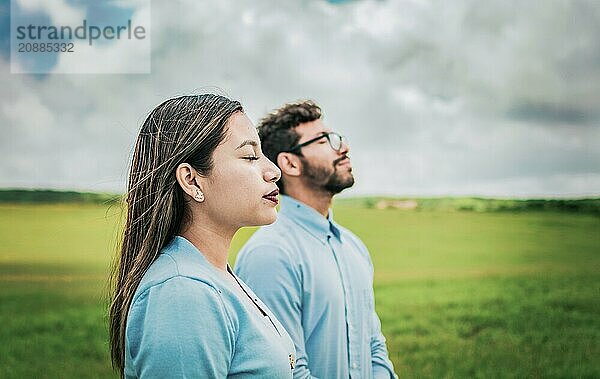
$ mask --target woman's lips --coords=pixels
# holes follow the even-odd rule
[[[277,197],[279,193],[279,191],[280,190],[276,189],[274,190],[268,194],[263,196],[263,198],[272,202],[275,204],[278,204],[278,199]]]
[[[275,204],[278,204],[278,198],[275,196],[263,196],[263,198],[272,202]]]

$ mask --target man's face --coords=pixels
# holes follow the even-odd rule
[[[349,149],[344,140],[340,151],[334,150],[330,145],[326,137],[323,138],[308,145],[301,148],[302,155],[300,158],[302,162],[304,180],[313,187],[319,189],[324,189],[333,195],[338,193],[354,184],[354,178],[352,174],[352,168],[350,160],[348,156]],[[298,144],[308,141],[325,133],[332,132],[326,127],[321,120],[316,120],[311,122],[300,124],[294,129],[300,137]]]

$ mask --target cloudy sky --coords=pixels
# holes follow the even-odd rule
[[[596,1],[462,1],[280,1],[276,0],[152,1],[151,12],[151,74],[56,74],[38,75],[10,74],[9,1],[0,0],[0,150],[0,187],[51,188],[103,191],[123,191],[136,132],[150,109],[167,98],[181,94],[215,91],[240,100],[253,121],[287,101],[311,97],[323,106],[326,124],[349,138],[357,183],[347,194],[468,195],[519,197],[600,195],[600,3]],[[81,17],[92,10],[78,8],[76,0],[22,0],[34,11],[52,21],[64,16]],[[141,18],[147,11],[143,1],[115,2],[115,17]],[[102,61],[81,61],[79,65],[114,65],[118,58]],[[126,56],[115,44],[113,57]],[[57,58],[50,69],[58,71],[62,61]]]

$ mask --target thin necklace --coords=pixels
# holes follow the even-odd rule
[[[271,318],[262,308],[257,302],[258,299],[253,298],[244,288],[235,275],[231,270],[230,266],[228,264],[227,266],[227,270],[229,274],[233,277],[235,281],[242,290],[244,293],[259,310],[263,316],[268,318],[270,322],[273,326],[277,333],[281,336],[281,334]]]

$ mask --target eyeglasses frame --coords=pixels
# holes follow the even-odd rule
[[[341,151],[344,143],[344,136],[343,136],[336,132],[329,132],[325,133],[324,131],[324,133],[314,138],[304,142],[296,145],[286,151],[287,152],[291,153],[317,141],[323,138],[327,139],[330,146],[334,151]],[[330,137],[328,137],[332,134],[339,136],[340,140],[340,147],[337,149],[334,148],[331,141]]]

